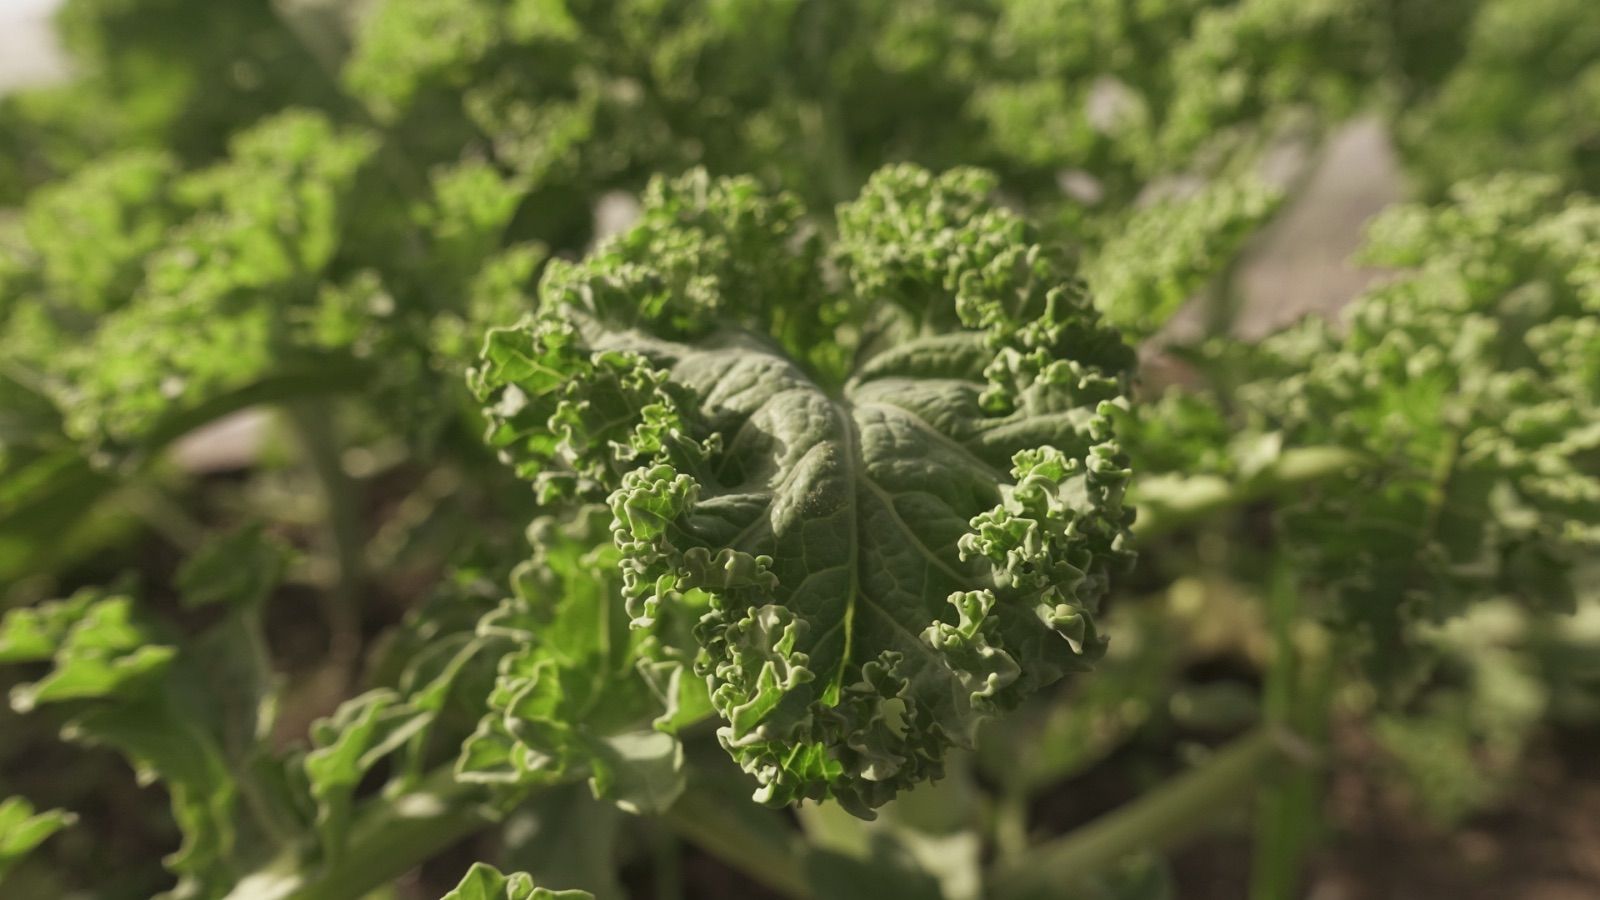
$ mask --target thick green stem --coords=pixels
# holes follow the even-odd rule
[[[119,488],[147,474],[149,466],[176,440],[207,424],[242,409],[314,395],[323,396],[357,389],[369,375],[366,367],[348,359],[328,358],[287,367],[258,381],[212,397],[196,405],[160,417],[134,446],[127,449],[116,472],[99,468],[73,450],[58,452],[31,464],[36,474],[26,480],[32,485],[0,512],[0,581],[42,567],[78,546],[76,542],[89,528],[90,513]]]
[[[1292,563],[1281,555],[1275,562],[1267,596],[1267,609],[1273,653],[1265,674],[1264,711],[1268,724],[1290,730],[1320,746],[1326,733],[1331,684],[1323,641],[1301,641],[1302,627],[1313,627],[1303,620],[1300,594]],[[1297,895],[1304,858],[1314,839],[1319,819],[1320,778],[1315,770],[1306,768],[1263,786],[1259,795],[1252,867],[1251,897],[1255,900],[1278,900]]]
[[[692,782],[664,817],[678,834],[766,887],[794,898],[810,897],[794,833],[772,818],[770,812],[746,801],[732,801],[722,793]]]
[[[683,876],[681,864],[681,847],[676,836],[669,832],[657,829],[651,844],[651,852],[656,900],[684,900],[683,887]]]
[[[1006,785],[995,800],[993,835],[997,857],[1003,862],[1024,858],[1028,848],[1028,794],[1021,785]]]
[[[1251,875],[1251,897],[1255,900],[1289,897],[1298,879],[1299,859],[1304,846],[1302,808],[1305,802],[1306,778],[1293,776],[1263,787],[1258,798]],[[1294,705],[1299,694],[1300,665],[1293,639],[1293,628],[1298,606],[1298,597],[1288,562],[1280,556],[1275,563],[1266,601],[1272,655],[1265,674],[1263,708],[1266,721],[1287,728],[1294,715]]]
[[[497,819],[478,787],[456,781],[449,766],[431,772],[415,790],[396,797],[372,801],[358,816],[347,845],[337,859],[320,867],[307,865],[308,847],[290,846],[268,865],[240,881],[223,900],[355,900],[385,886],[453,844],[492,824]],[[746,802],[733,802],[721,792],[693,783],[663,817],[674,832],[766,887],[799,900],[810,899],[796,835],[772,812]]]
[[[491,823],[492,816],[477,796],[478,788],[456,782],[448,767],[433,774],[419,790],[369,804],[353,827],[349,844],[335,862],[318,869],[304,869],[304,847],[291,848],[270,865],[240,881],[224,900],[356,900],[387,884],[444,849]]]
[[[315,61],[329,76],[332,83],[337,84],[337,76],[350,49],[351,36],[347,32],[349,14],[342,3],[331,3],[326,0],[274,0],[273,6],[279,20],[296,38]]]
[[[203,426],[240,410],[263,404],[286,403],[309,397],[328,397],[358,390],[369,379],[370,371],[366,365],[347,358],[330,357],[290,366],[239,388],[212,396],[194,406],[168,414],[156,421],[129,453],[124,466],[133,472],[180,438]]]
[[[1238,250],[1232,254],[1212,281],[1205,295],[1204,316],[1206,335],[1212,337],[1230,335],[1243,302],[1238,285],[1238,276],[1243,264],[1244,251]]]
[[[343,467],[341,447],[334,429],[332,404],[324,400],[307,400],[288,406],[288,415],[300,438],[310,468],[316,477],[322,497],[329,549],[335,563],[336,581],[325,605],[325,615],[330,632],[329,659],[337,665],[348,667],[359,651],[361,639],[359,599],[364,557],[364,544],[361,535],[357,486]]]
[[[1369,463],[1360,453],[1341,447],[1321,446],[1287,450],[1275,461],[1253,477],[1238,482],[1211,475],[1151,478],[1139,483],[1133,494],[1139,513],[1133,529],[1138,538],[1146,539],[1163,534],[1217,512],[1276,495],[1365,466]]]
[[[170,498],[158,484],[135,483],[124,491],[122,497],[127,506],[142,520],[175,547],[187,553],[194,553],[206,541],[206,532],[203,526]]]
[[[1304,746],[1295,736],[1281,729],[1266,726],[1251,732],[1216,753],[1207,763],[1103,817],[1055,841],[1036,848],[995,872],[993,897],[1063,896],[1069,886],[1103,872],[1125,857],[1141,851],[1158,851],[1171,847],[1214,824],[1219,812],[1248,801],[1257,787],[1285,767],[1309,756]]]

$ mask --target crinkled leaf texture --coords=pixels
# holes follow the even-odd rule
[[[539,312],[517,327],[492,332],[473,382],[491,420],[489,439],[552,505],[602,498],[609,502],[631,624],[651,637],[640,648],[656,663],[678,663],[707,680],[725,748],[760,782],[757,798],[773,804],[832,797],[863,816],[907,786],[940,775],[946,750],[969,744],[979,720],[1092,661],[1104,647],[1093,618],[1112,572],[1126,563],[1125,469],[1110,431],[1110,408],[1122,402],[1131,355],[1049,250],[1031,242],[1029,225],[992,201],[990,176],[971,169],[935,176],[912,166],[882,170],[839,215],[839,238],[826,249],[792,198],[766,196],[748,180],[712,180],[699,173],[651,186],[640,223],[579,264],[554,264],[542,284]]]
[[[1458,617],[1486,599],[1509,598],[1533,610],[1571,610],[1586,562],[1600,546],[1600,295],[1600,204],[1548,176],[1507,174],[1457,185],[1446,203],[1396,205],[1370,224],[1366,260],[1401,270],[1351,303],[1339,327],[1313,318],[1253,344],[1217,342],[1191,355],[1235,387],[1230,404],[1205,393],[1140,405],[1141,421],[1123,432],[1143,478],[1153,472],[1224,473],[1232,480],[1247,481],[1283,449],[1331,448],[1361,462],[1339,477],[1297,492],[1281,513],[1279,533],[1296,557],[1297,574],[1320,589],[1342,631],[1366,637],[1362,663],[1387,685],[1411,682],[1432,652],[1426,626]]]
[[[68,599],[14,611],[0,621],[0,662],[52,661],[52,670],[36,682],[16,686],[10,694],[11,707],[22,713],[44,704],[73,703],[76,714],[62,731],[65,737],[85,744],[111,746],[125,755],[143,782],[161,778],[171,798],[174,817],[184,834],[184,845],[165,862],[181,880],[172,896],[210,896],[207,886],[228,882],[241,837],[236,817],[237,789],[213,723],[181,694],[178,652],[127,596],[84,590]]]
[[[673,734],[675,714],[687,706],[688,720],[704,718],[705,692],[668,675],[657,690],[651,667],[636,667],[645,633],[630,630],[619,596],[618,551],[607,538],[608,518],[601,507],[586,507],[568,522],[542,517],[528,529],[535,554],[512,574],[513,594],[479,622],[477,643],[499,656],[494,684],[486,699],[487,711],[462,747],[455,772],[464,781],[513,788],[587,777],[595,795],[634,813],[661,813],[673,804],[684,787],[682,748]]]

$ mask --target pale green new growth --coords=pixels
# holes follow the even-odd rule
[[[56,832],[73,824],[76,819],[74,814],[60,810],[50,810],[36,813],[29,801],[22,797],[9,797],[0,801],[0,879],[4,878],[8,870],[30,852]]]
[[[635,813],[663,813],[683,790],[682,749],[670,730],[703,717],[708,710],[704,689],[679,679],[651,677],[658,673],[639,664],[646,635],[629,630],[619,594],[618,552],[607,539],[607,521],[602,510],[590,507],[565,528],[546,518],[529,528],[535,554],[512,574],[513,595],[477,623],[477,646],[499,655],[495,679],[486,699],[487,712],[461,749],[455,772],[464,781],[508,788],[548,784],[586,775],[595,794]]]
[[[441,900],[594,900],[593,895],[586,891],[578,890],[553,891],[535,886],[531,876],[520,871],[507,875],[484,863],[475,863],[468,871],[459,885],[441,898]]]

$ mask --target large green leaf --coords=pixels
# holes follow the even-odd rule
[[[903,787],[940,774],[945,748],[969,744],[978,720],[1093,660],[1103,648],[1092,617],[1112,571],[1125,561],[1122,469],[1107,413],[1120,397],[1129,354],[1047,250],[1029,241],[1026,223],[988,201],[990,179],[970,170],[939,177],[904,167],[882,172],[841,216],[836,255],[850,283],[831,287],[793,199],[765,197],[746,181],[708,181],[702,174],[652,186],[641,224],[580,265],[556,265],[543,283],[541,314],[523,326],[491,334],[475,384],[491,416],[490,438],[547,499],[607,496],[633,624],[653,636],[650,651],[688,660],[711,687],[723,744],[763,785],[757,796],[772,803],[832,795],[864,815]]]

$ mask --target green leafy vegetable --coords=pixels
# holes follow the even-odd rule
[[[586,774],[595,794],[635,813],[665,811],[683,789],[682,750],[672,735],[651,729],[652,719],[669,729],[704,716],[707,705],[703,691],[672,677],[653,683],[637,667],[644,635],[629,633],[616,572],[620,555],[605,539],[605,519],[592,508],[564,528],[551,520],[537,521],[530,532],[536,553],[513,574],[514,595],[478,623],[478,634],[488,647],[502,652],[495,684],[487,699],[488,712],[463,747],[456,771],[462,780],[503,785],[546,784]]]
[[[1487,0],[1467,23],[1462,56],[1432,92],[1401,118],[1397,131],[1426,186],[1439,193],[1456,181],[1507,170],[1539,171],[1591,192],[1600,189],[1600,155],[1596,152],[1598,129],[1591,112],[1600,96],[1600,23],[1584,0]]]
[[[1481,600],[1506,594],[1534,608],[1570,609],[1575,565],[1596,549],[1595,501],[1600,500],[1600,475],[1592,467],[1596,441],[1593,360],[1595,323],[1600,312],[1592,286],[1596,209],[1592,199],[1564,197],[1556,180],[1533,176],[1503,176],[1460,186],[1448,205],[1396,207],[1372,224],[1368,259],[1408,270],[1355,301],[1340,329],[1314,319],[1252,346],[1218,345],[1204,351],[1215,371],[1237,386],[1242,428],[1221,455],[1217,444],[1236,427],[1217,414],[1216,400],[1175,400],[1145,408],[1130,443],[1148,473],[1171,467],[1245,474],[1286,449],[1320,447],[1342,450],[1345,477],[1301,496],[1284,517],[1285,536],[1300,555],[1302,572],[1333,595],[1329,613],[1369,635],[1369,662],[1393,675],[1410,669],[1413,624],[1451,618]]]
[[[1583,0],[607,0],[239,0],[66,0],[60,20],[71,77],[0,98],[0,645],[18,727],[0,729],[0,791],[90,813],[67,838],[38,846],[71,817],[0,802],[0,864],[12,893],[210,900],[352,900],[404,877],[437,895],[442,864],[476,853],[530,878],[475,866],[451,897],[615,896],[648,876],[660,896],[704,892],[711,854],[779,894],[1168,897],[1187,887],[1158,854],[1234,804],[1255,807],[1252,900],[1289,897],[1321,825],[1319,779],[1330,722],[1360,730],[1441,821],[1495,804],[1541,725],[1595,717],[1593,582],[1600,544],[1600,207],[1594,200],[1597,6]],[[1180,346],[1168,320],[1201,297],[1219,336],[1260,235],[1313,171],[1326,137],[1355,115],[1387,127],[1420,197],[1378,218],[1363,262],[1390,270],[1335,323],[1311,320],[1264,339]],[[1190,773],[1059,839],[1046,833],[1134,784],[1194,762]],[[252,407],[239,454],[197,464],[218,420]],[[46,730],[117,752],[38,755]],[[794,817],[738,802],[750,790]]]
[[[815,241],[797,227],[793,199],[765,197],[746,181],[712,182],[699,175],[653,185],[641,223],[577,265],[557,264],[543,280],[540,311],[522,326],[493,333],[473,382],[491,420],[490,439],[547,498],[606,497],[631,617],[659,657],[689,665],[709,683],[724,747],[763,784],[758,797],[774,804],[831,796],[864,814],[906,786],[940,774],[946,748],[970,744],[977,721],[1095,659],[1103,648],[1093,618],[1111,574],[1128,562],[1122,468],[1106,411],[1120,402],[1129,353],[1045,247],[1029,242],[1027,223],[989,201],[993,182],[975,170],[937,176],[908,167],[885,170],[840,215],[840,237],[832,249],[848,282],[827,285]],[[817,344],[831,329],[845,354]]]

